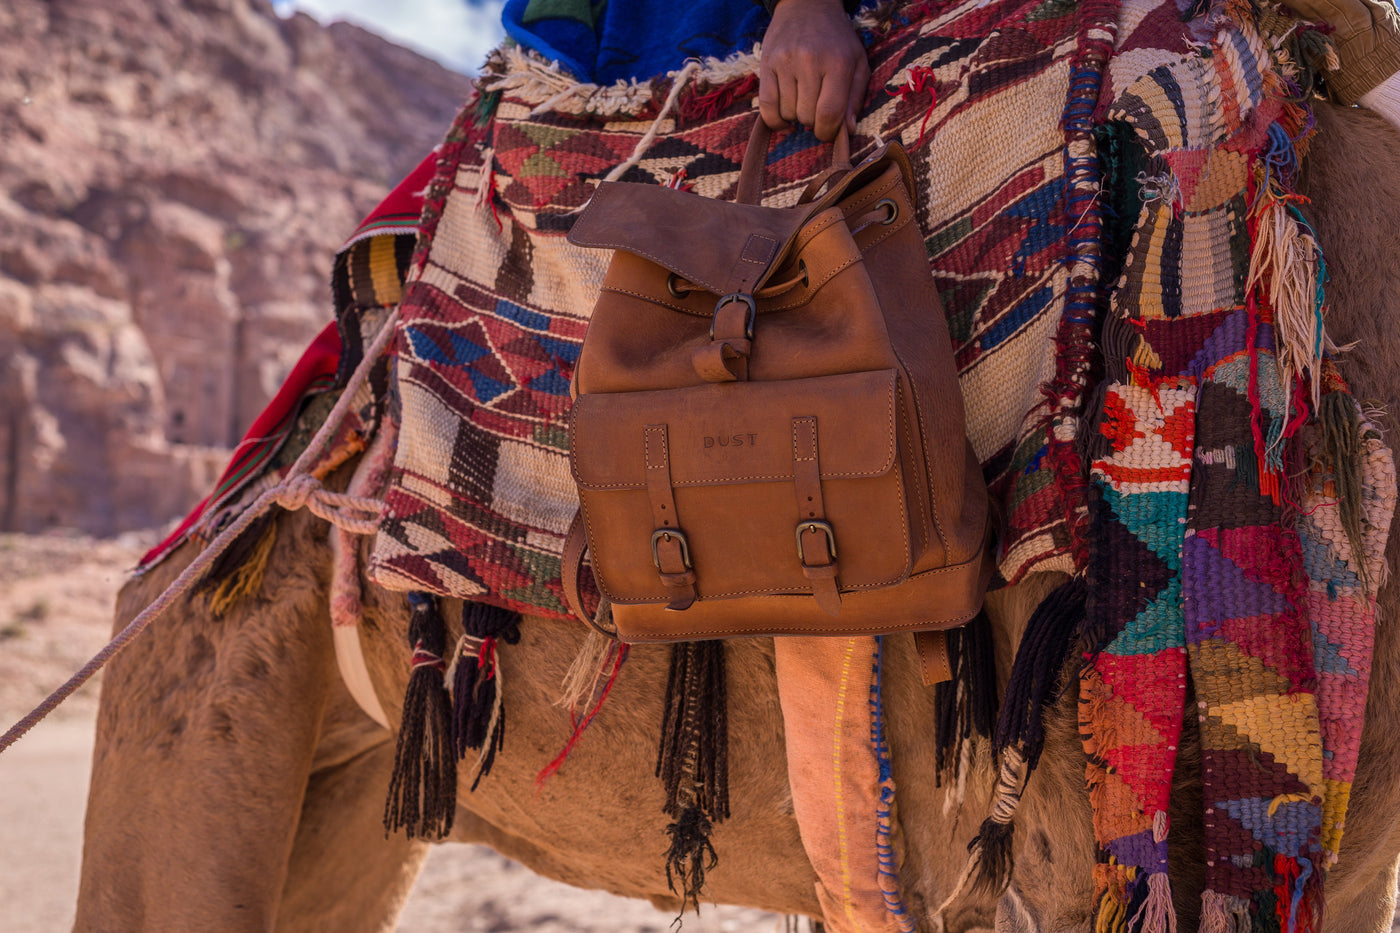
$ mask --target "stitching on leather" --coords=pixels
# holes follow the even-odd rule
[[[863,246],[859,246],[859,255],[834,267],[814,285],[810,284],[804,289],[805,297],[785,304],[758,309],[757,314],[761,316],[770,313],[789,310],[807,305],[817,291],[838,274],[857,262],[862,261],[865,253],[881,242],[899,232],[912,221],[907,218],[885,230],[882,234],[872,239]],[[712,314],[697,312],[672,303],[651,294],[612,286],[602,286],[601,291],[627,295],[696,317],[709,318]],[[821,229],[831,226],[837,221],[833,218],[821,224]],[[700,281],[711,293],[717,290]],[[810,242],[810,238],[800,246],[804,247]],[[658,261],[663,268],[669,268]]]
[[[808,416],[803,416],[792,419],[792,436],[794,460],[799,461],[817,460],[816,418]],[[798,429],[802,424],[811,424],[812,430],[809,447],[810,456],[802,456],[799,446]]]
[[[885,625],[873,628],[822,629],[822,633],[877,633],[903,631],[945,630],[967,622],[975,616],[980,606],[967,612],[936,619],[926,619],[895,625]],[[731,628],[688,632],[686,637],[713,637],[750,634],[761,631],[777,634],[812,634],[812,629],[795,627],[784,629],[755,626],[751,628]],[[960,564],[909,575],[910,580],[923,579],[952,572],[962,571],[981,559],[981,553],[976,557]],[[662,600],[658,598],[614,598],[610,595],[610,601],[625,606],[661,605]],[[625,640],[648,641],[676,641],[675,637],[660,633],[653,635],[624,632]],[[756,598],[779,599],[811,599],[809,594],[772,593],[755,591],[750,594]]]
[[[884,464],[877,470],[864,470],[822,473],[822,479],[871,478],[886,475],[897,462],[894,430],[895,424],[894,414],[897,383],[892,382],[887,393],[887,434],[888,442]],[[721,480],[703,479],[680,482],[673,479],[672,486],[676,488],[697,487],[744,482],[792,480],[794,472],[740,476],[725,476]],[[579,478],[574,470],[576,480],[581,488],[597,491],[608,490],[645,489],[647,484],[634,481],[604,484],[587,482]],[[573,437],[572,428],[577,419],[571,419],[571,442]]]
[[[618,601],[615,593],[611,591],[604,578],[604,572],[601,565],[602,559],[599,553],[593,552],[590,557],[595,583],[598,587],[601,595],[605,596],[611,602]],[[581,499],[580,508],[583,515],[589,541],[597,540],[587,506]],[[580,602],[582,602],[582,589],[580,585]]]
[[[937,505],[933,500],[934,490],[929,485],[929,506],[931,511],[934,528],[944,551],[943,561],[947,561],[951,548],[951,544],[939,516]],[[910,393],[914,395],[915,415],[918,421],[924,449],[923,458],[925,471],[932,475],[932,465],[929,461],[930,454],[931,438],[929,433],[925,427],[925,420],[922,412],[917,410],[918,402],[916,393]],[[900,355],[898,348],[894,348],[894,352],[904,370],[908,373],[909,369]]]
[[[815,284],[807,287],[805,297],[787,304],[775,306],[764,309],[760,314],[789,310],[803,306],[809,303],[818,290],[838,274],[856,263],[863,261],[864,255],[876,245],[908,225],[909,221],[906,221],[889,229],[859,249],[859,255],[835,267]]]
[[[599,291],[625,295],[647,301],[651,303],[663,306],[669,309],[695,317],[704,319],[711,317],[711,313],[698,312],[669,302],[654,295],[613,286],[603,286]]]
[[[919,493],[916,497],[918,503],[920,518],[921,542],[926,548],[929,544],[928,531],[929,517],[925,509],[925,495]],[[909,420],[908,407],[903,412],[903,420],[906,432],[913,433]],[[920,486],[920,490],[927,491],[928,498],[932,498],[932,492],[927,481]],[[919,444],[921,448],[927,448],[927,440],[923,439],[924,443]],[[947,559],[947,549],[945,545],[944,561]],[[925,453],[924,460],[927,465],[927,457]],[[894,351],[898,360],[898,351]],[[902,366],[904,361],[900,360]]]
[[[823,628],[815,632],[809,627],[795,625],[784,628],[757,626],[750,628],[731,628],[686,632],[685,640],[710,637],[745,636],[761,632],[776,635],[839,635],[854,636],[865,634],[886,634],[909,631],[946,631],[964,624],[976,616],[976,610],[938,619],[875,627]],[[678,641],[677,637],[665,633],[649,631],[645,633],[620,632],[627,642],[661,643]],[[806,594],[765,594],[762,598],[772,598],[811,599]],[[609,600],[619,605],[646,605],[650,603]]]
[[[654,469],[664,469],[669,461],[669,454],[666,434],[664,430],[664,425],[644,425],[644,454],[647,472]],[[653,467],[650,452],[650,441],[653,433],[659,434],[662,460],[659,465]],[[646,484],[642,483],[640,488],[645,488]]]

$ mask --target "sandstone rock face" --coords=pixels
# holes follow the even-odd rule
[[[469,90],[468,79],[350,25],[323,27],[304,15],[279,20],[265,0],[4,0],[0,10],[0,282],[0,530],[33,532],[63,526],[101,535],[156,524],[179,515],[210,488],[230,449],[270,397],[307,342],[330,318],[328,279],[332,252],[365,213],[438,142]]]

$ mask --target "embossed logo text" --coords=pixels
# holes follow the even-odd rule
[[[756,446],[757,433],[748,433],[740,434],[713,436],[704,436],[703,442],[704,448],[723,447],[729,447]]]

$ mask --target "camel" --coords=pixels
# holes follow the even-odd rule
[[[392,929],[429,845],[384,832],[381,819],[394,737],[359,710],[337,674],[328,611],[330,553],[326,526],[303,512],[283,515],[262,593],[215,619],[198,597],[160,621],[108,668],[102,689],[75,930],[367,931]],[[668,660],[665,646],[635,646],[607,705],[561,771],[536,792],[534,778],[571,735],[569,714],[555,705],[560,683],[585,636],[582,625],[527,617],[520,644],[501,650],[510,732],[492,773],[471,793],[464,775],[451,842],[484,842],[545,876],[678,908],[664,871],[663,791],[652,771]],[[1012,884],[1000,897],[969,895],[938,915],[990,800],[991,768],[982,760],[964,786],[935,780],[931,691],[922,686],[910,638],[889,637],[886,648],[886,707],[904,843],[903,884],[919,930],[1055,933],[1091,930],[1093,841],[1073,690],[1049,714],[1047,747],[1017,816]],[[1400,137],[1370,112],[1320,105],[1306,189],[1316,200],[1309,214],[1329,252],[1334,339],[1358,344],[1340,363],[1358,398],[1400,411],[1400,334],[1384,315],[1400,286],[1395,217],[1400,216]],[[788,790],[771,640],[739,639],[729,643],[732,817],[713,832],[720,862],[707,876],[703,899],[820,917]],[[1340,862],[1328,878],[1325,933],[1371,933],[1391,928],[1400,842],[1400,749],[1391,737],[1400,721],[1400,599],[1393,585],[1382,590],[1375,663],[1362,750]],[[394,723],[409,674],[404,641],[408,609],[401,595],[367,587],[361,637],[374,689]],[[1199,789],[1189,730],[1177,774],[1173,882],[1182,931],[1196,929],[1201,873]],[[1001,680],[1032,608],[1062,579],[1045,573],[988,598]],[[195,555],[189,546],[125,588],[118,599],[117,627],[150,602]]]

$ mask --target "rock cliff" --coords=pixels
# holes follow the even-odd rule
[[[469,80],[349,24],[323,27],[303,14],[280,20],[266,0],[6,0],[0,7],[5,53],[0,58],[0,530],[33,532],[61,526],[104,535],[169,520],[206,492],[243,429],[261,409],[311,336],[330,318],[328,274],[333,250],[367,210],[438,141],[469,89]]]

